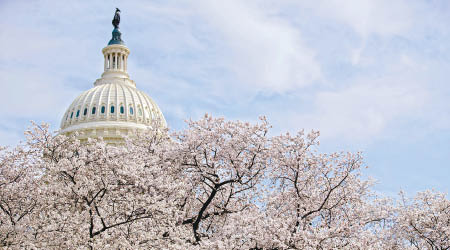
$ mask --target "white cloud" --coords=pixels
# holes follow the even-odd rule
[[[224,66],[231,70],[231,74],[237,76],[240,82],[258,90],[281,93],[306,86],[321,78],[321,71],[320,66],[315,57],[314,51],[303,43],[300,31],[281,18],[269,15],[269,10],[261,8],[257,5],[251,5],[246,1],[202,1],[196,2],[199,13],[204,16],[206,20],[219,37],[218,41],[223,40],[225,51],[219,55],[224,58],[216,58],[227,62]]]
[[[0,69],[0,78],[2,82],[2,91],[0,91],[0,113],[6,116],[23,118],[26,117],[45,117],[49,119],[59,114],[62,103],[67,103],[67,96],[73,97],[77,94],[77,90],[63,86],[61,78],[50,75],[34,69],[28,69],[25,74],[23,70],[10,69],[4,70]]]
[[[368,40],[374,36],[385,38],[390,38],[396,36],[408,36],[410,32],[419,23],[416,19],[427,13],[419,13],[421,6],[418,2],[403,0],[349,0],[345,1],[339,0],[318,0],[316,1],[287,1],[297,8],[311,10],[306,15],[316,17],[311,20],[327,23],[328,27],[338,27],[342,30],[349,29],[357,35],[359,40],[353,47],[348,56],[351,63],[359,66],[362,55],[366,49]]]
[[[296,124],[300,124],[309,129],[319,129],[323,137],[328,139],[331,138],[349,142],[371,142],[382,136],[389,135],[385,130],[395,127],[395,125],[406,119],[423,119],[427,108],[431,99],[431,95],[422,79],[414,79],[419,75],[401,76],[394,74],[374,79],[370,79],[366,77],[360,78],[347,87],[341,89],[320,91],[315,95],[312,109],[307,113],[296,114],[293,118]]]
[[[329,1],[321,1],[318,5],[322,16],[335,19],[338,21],[350,26],[363,37],[366,37],[372,34],[383,35],[383,36],[398,35],[408,31],[413,22],[413,13],[411,1],[401,0],[353,0],[349,1],[333,0]]]

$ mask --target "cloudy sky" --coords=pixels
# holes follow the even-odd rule
[[[102,49],[110,39],[112,28],[111,22],[116,6],[122,10],[121,23],[122,38],[131,51],[128,64],[131,78],[159,104],[171,129],[184,128],[184,119],[196,119],[207,113],[233,120],[257,121],[259,115],[266,115],[273,126],[272,134],[315,129],[321,131],[321,150],[326,152],[337,151],[363,151],[368,168],[364,173],[379,180],[375,190],[395,195],[401,188],[409,193],[432,188],[447,193],[450,188],[450,1],[420,0],[266,0],[126,1],[80,1],[0,0],[0,145],[12,145],[21,140],[30,120],[49,123],[56,129],[65,110],[76,96],[93,86],[93,82],[100,77],[103,67]]]

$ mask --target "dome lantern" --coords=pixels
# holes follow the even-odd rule
[[[103,78],[119,77],[120,78],[128,78],[129,76],[127,72],[127,61],[130,51],[125,45],[121,44],[113,44],[109,45],[102,49],[102,52],[104,56],[104,72],[102,75]]]
[[[112,38],[109,42],[107,46],[103,48],[102,52],[104,56],[104,72],[101,76],[105,78],[115,77],[124,78],[128,78],[127,69],[127,62],[128,56],[130,52],[126,46],[121,38],[121,33],[119,28],[120,18],[120,11],[117,7],[116,10],[115,15],[112,22],[114,29],[112,33]]]

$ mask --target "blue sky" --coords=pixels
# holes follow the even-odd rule
[[[376,190],[388,194],[396,194],[401,188],[409,193],[432,188],[447,193],[450,189],[450,32],[450,1],[390,0],[307,0],[147,1],[6,1],[0,3],[0,78],[2,90],[0,94],[0,145],[12,145],[21,140],[30,120],[49,123],[56,129],[65,110],[76,96],[93,86],[93,82],[100,77],[103,67],[102,49],[110,39],[112,28],[111,22],[116,6],[122,10],[121,29],[124,41],[131,51],[128,66],[131,78],[159,104],[171,128],[181,129],[186,118],[199,119],[205,112],[235,120],[257,121],[259,115],[266,115],[273,126],[272,134],[315,129],[321,131],[321,151],[363,151],[368,168],[364,173],[378,180]]]

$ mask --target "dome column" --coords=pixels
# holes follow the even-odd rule
[[[115,64],[114,67],[115,70],[118,70],[118,59],[117,52],[115,52],[114,55]]]
[[[108,70],[107,69],[107,57],[108,56],[104,55],[104,71]]]
[[[123,69],[126,73],[127,71],[127,62],[128,56],[124,55],[123,57],[125,61],[123,65]]]

